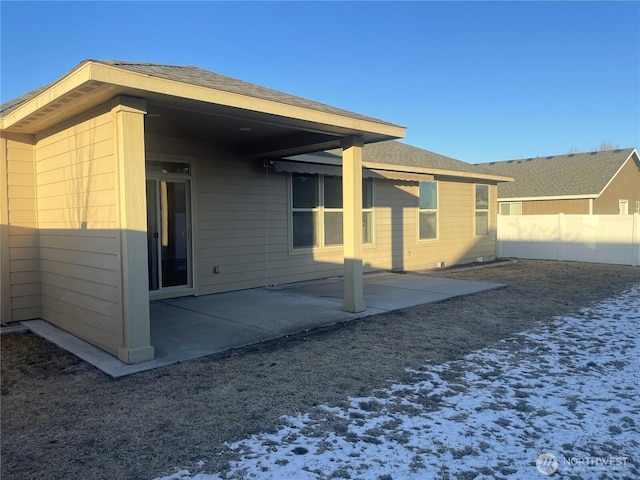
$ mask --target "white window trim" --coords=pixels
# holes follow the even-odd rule
[[[437,207],[434,209],[420,209],[420,182],[418,182],[418,186],[416,224],[416,233],[417,241],[420,243],[437,241],[439,238],[440,221],[439,217],[440,197],[440,187],[438,181],[423,183],[434,183],[436,186],[436,201]],[[420,233],[420,212],[436,212],[436,236],[433,238],[421,238]]]
[[[628,215],[629,211],[629,200],[627,199],[619,199],[619,204],[618,202],[619,210],[619,215]]]
[[[491,218],[490,211],[491,213],[490,186],[487,184],[473,184],[473,201],[474,209],[473,211],[474,237],[485,237],[491,234]],[[477,208],[476,198],[477,198],[477,186],[483,186],[487,188],[487,195],[488,203],[486,209],[481,209]],[[477,213],[486,211],[487,215],[487,234],[477,234]]]
[[[319,209],[321,212],[322,218],[318,222],[321,223],[321,233],[322,235],[320,243],[316,248],[330,249],[338,247],[339,248],[343,248],[343,243],[339,244],[326,245],[326,213],[341,213],[344,220],[344,200],[342,208],[328,207],[325,206],[325,181],[326,175],[317,175],[319,186]],[[344,231],[343,233],[343,241],[344,243]]]
[[[500,202],[498,212],[500,215],[507,216],[521,216],[522,214],[522,202]],[[511,213],[511,207],[514,205],[519,205],[520,207],[520,214],[515,214]],[[502,206],[504,205],[508,205],[509,207],[509,213],[506,215],[502,214]]]
[[[371,242],[365,242],[363,237],[363,248],[370,248],[375,247],[376,239],[376,229],[375,227],[376,223],[375,216],[376,218],[375,206],[376,186],[375,188],[376,181],[373,178],[369,179],[371,182],[371,208],[362,208],[363,218],[365,212],[371,212],[371,229],[372,237]],[[363,193],[364,195],[364,188]]]
[[[189,231],[190,239],[189,246],[190,250],[189,254],[190,258],[190,286],[169,287],[162,290],[154,291],[149,290],[150,299],[154,300],[199,294],[200,286],[198,279],[199,277],[199,258],[197,257],[199,232],[198,231],[197,196],[196,173],[197,168],[195,157],[191,155],[170,154],[151,152],[145,152],[145,179],[169,179],[186,181],[190,199],[188,205],[190,221]],[[178,163],[187,163],[189,166],[189,174],[148,172],[146,170],[147,161],[158,161]]]
[[[318,207],[312,208],[293,208],[293,177],[294,173],[288,173],[287,177],[289,204],[289,235],[289,254],[306,254],[319,251],[343,250],[345,244],[333,245],[325,245],[325,213],[338,212],[344,214],[344,204],[342,208],[328,208],[324,206],[325,200],[324,175],[320,174],[309,174],[316,177],[318,184]],[[316,245],[308,247],[294,247],[293,242],[293,212],[315,212],[315,218],[314,227],[316,231]],[[375,183],[372,178],[372,207],[367,209],[362,209],[363,212],[371,212],[372,224],[372,242],[366,243],[363,240],[363,248],[375,247],[375,187],[373,186]]]
[[[375,182],[372,178],[372,206],[369,208],[362,208],[363,219],[365,213],[371,213],[371,237],[372,237],[370,242],[365,242],[363,237],[363,247],[366,248],[374,247],[376,239],[376,231],[375,227],[376,223],[375,216],[375,189],[373,186]]]

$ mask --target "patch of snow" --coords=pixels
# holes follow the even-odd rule
[[[416,380],[408,384],[395,384],[368,397],[350,398],[346,407],[323,407],[318,411],[284,419],[286,425],[274,434],[262,433],[228,446],[240,456],[225,474],[198,474],[192,477],[186,469],[159,480],[300,479],[348,478],[357,479],[434,479],[448,476],[481,479],[506,478],[545,478],[535,463],[542,453],[552,454],[557,461],[557,474],[591,478],[640,477],[640,340],[640,285],[616,297],[573,315],[557,319],[546,327],[501,341],[497,346],[472,353],[459,360],[408,371]]]

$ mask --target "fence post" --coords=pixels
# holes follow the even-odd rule
[[[640,217],[638,213],[633,213],[632,232],[631,236],[632,250],[632,261],[631,266],[640,266]]]
[[[501,216],[498,212],[497,218],[496,235],[496,257],[498,258],[502,258],[502,252],[501,237],[502,229],[501,220]]]
[[[565,227],[564,214],[559,212],[558,217],[558,237],[557,260],[562,261],[564,257],[564,233]]]

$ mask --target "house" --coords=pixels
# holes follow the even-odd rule
[[[563,213],[568,214],[631,214],[640,212],[640,162],[637,150],[633,148],[600,151],[495,162],[479,164],[495,174],[513,177],[515,181],[511,183],[502,183],[498,188],[499,213],[503,215],[526,215]]]
[[[219,75],[196,67],[87,60],[53,83],[1,106],[0,217],[0,290],[2,323],[41,318],[133,364],[154,358],[154,349],[150,342],[149,300],[207,294],[344,275],[344,309],[355,313],[364,309],[362,272],[388,269],[411,270],[494,258],[497,183],[510,179],[471,165],[393,141],[406,135],[404,127]]]

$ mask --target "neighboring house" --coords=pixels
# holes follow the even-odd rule
[[[362,272],[378,270],[417,270],[442,265],[494,259],[496,252],[496,183],[510,179],[475,166],[392,141],[405,135],[404,127],[236,80],[194,67],[87,60],[55,82],[1,106],[0,217],[0,291],[2,323],[39,317],[96,345],[130,363],[146,361],[155,355],[150,340],[149,300],[206,294],[341,275],[345,275],[344,310],[356,312],[364,309]]]
[[[640,162],[637,151],[633,148],[571,154],[479,164],[497,175],[505,175],[515,178],[514,182],[501,184],[498,189],[499,213],[504,215],[564,214],[627,214],[640,213]]]

